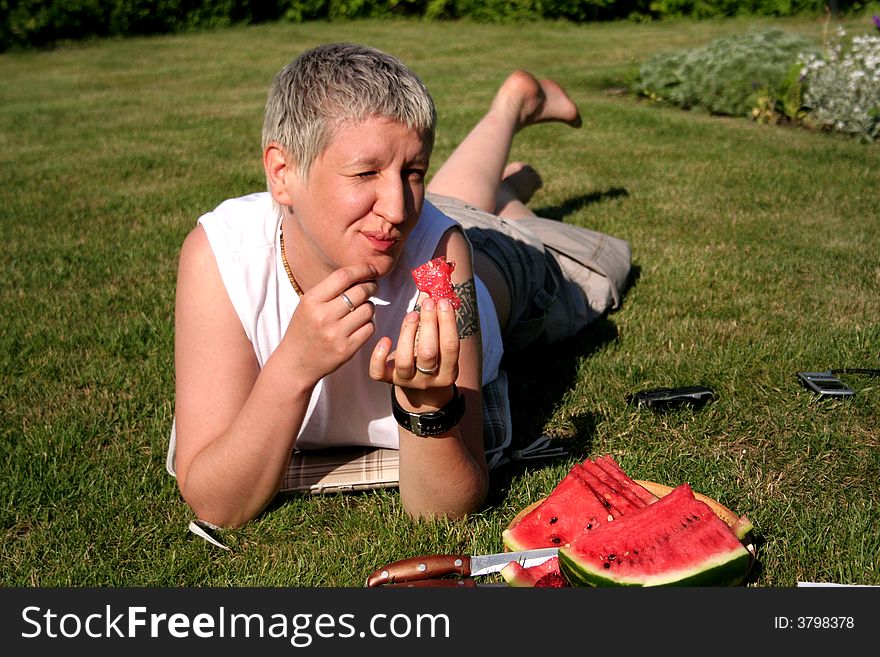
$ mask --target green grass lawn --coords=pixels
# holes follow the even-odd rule
[[[508,26],[379,22],[260,26],[189,35],[89,43],[49,51],[0,55],[0,287],[2,383],[0,387],[0,585],[9,586],[360,586],[369,572],[384,562],[429,551],[498,552],[501,531],[519,510],[549,492],[575,460],[610,452],[633,477],[672,485],[685,481],[755,522],[759,562],[748,583],[755,586],[792,586],[800,579],[880,585],[880,381],[867,376],[845,376],[858,393],[846,402],[822,401],[797,384],[795,371],[880,365],[880,149],[840,137],[659,107],[618,92],[641,63],[657,51],[699,46],[718,36],[776,25],[821,39],[821,21],[789,20]],[[585,117],[582,130],[547,124],[523,133],[512,156],[535,164],[546,181],[533,203],[544,213],[630,240],[637,276],[622,309],[566,345],[508,364],[515,412],[514,441],[521,446],[544,432],[569,449],[569,457],[509,466],[496,474],[486,509],[463,521],[414,524],[404,516],[396,491],[284,499],[245,528],[223,534],[236,550],[220,551],[186,532],[189,514],[163,464],[173,408],[173,301],[178,247],[198,216],[226,198],[264,188],[259,149],[262,105],[269,80],[297,53],[318,43],[340,40],[365,42],[399,55],[423,77],[434,94],[440,117],[435,167],[480,116],[501,80],[516,66],[559,81],[569,89]],[[661,415],[628,407],[624,396],[641,388],[694,383],[712,386],[719,398],[705,409]],[[851,20],[847,29],[868,31],[868,21]]]

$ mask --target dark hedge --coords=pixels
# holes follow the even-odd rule
[[[649,20],[676,17],[708,18],[748,14],[782,16],[823,12],[829,3],[833,11],[860,11],[866,2],[838,0],[827,3],[821,0],[302,0],[255,1],[251,0],[50,0],[0,0],[0,49],[43,47],[62,41],[97,37],[172,33],[221,26],[283,20],[295,22],[400,16],[447,20],[463,18],[487,22],[507,22],[546,19],[578,22],[623,19]]]

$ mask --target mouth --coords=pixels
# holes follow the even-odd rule
[[[398,237],[381,233],[368,233],[364,232],[363,235],[372,248],[380,252],[385,252],[389,250],[397,244],[399,240]]]

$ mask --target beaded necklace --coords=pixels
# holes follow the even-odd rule
[[[286,273],[291,283],[293,288],[299,297],[302,297],[304,293],[294,276],[292,272],[286,256],[283,235],[283,226],[280,231],[280,246],[282,262]]]

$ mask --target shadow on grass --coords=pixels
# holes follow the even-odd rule
[[[613,187],[602,191],[598,191],[573,197],[560,205],[535,208],[533,210],[538,216],[556,220],[562,221],[564,217],[577,211],[586,206],[605,201],[628,197],[629,193],[625,188]]]
[[[569,339],[562,342],[537,348],[531,348],[521,353],[505,355],[500,367],[508,374],[513,433],[512,450],[522,449],[541,436],[563,396],[576,385],[581,360],[587,358],[618,338],[618,328],[608,315],[613,316],[613,312],[596,320]],[[585,458],[591,451],[597,423],[597,414],[588,411],[567,419],[570,429],[562,436],[554,436],[555,445],[566,450],[565,458]],[[548,460],[515,461],[492,473],[492,481],[487,502],[490,507],[505,497],[513,478],[529,468],[540,468],[553,462],[552,458]],[[563,215],[587,203],[597,202],[606,197],[628,196],[626,190],[615,188],[605,192],[578,197],[555,209],[542,209],[541,212],[557,212]],[[638,282],[641,272],[640,266],[632,263],[623,296],[627,296]]]
[[[564,395],[576,385],[581,361],[618,338],[617,326],[606,316],[596,320],[568,340],[551,345],[528,349],[524,352],[505,356],[501,366],[508,376],[513,435],[512,450],[524,448],[544,433],[544,429]],[[562,447],[567,453],[564,458],[590,453],[597,422],[597,415],[588,411],[568,419],[564,435],[554,437],[554,446]],[[488,504],[492,505],[503,499],[512,479],[528,468],[540,468],[553,463],[555,458],[515,461],[493,472]]]
[[[764,569],[760,557],[762,549],[766,542],[765,537],[754,529],[743,542],[746,544],[751,543],[753,547],[755,557],[741,585],[746,586],[750,584],[755,585],[760,580]]]

